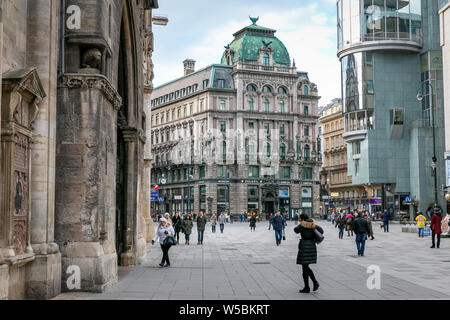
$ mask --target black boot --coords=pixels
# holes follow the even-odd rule
[[[317,291],[319,287],[319,283],[316,281],[314,282],[313,283],[313,291]]]
[[[303,274],[303,278],[305,286],[302,290],[298,291],[301,293],[310,293],[309,280],[309,278],[307,274]]]

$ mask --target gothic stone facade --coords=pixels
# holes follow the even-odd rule
[[[0,65],[2,77],[1,103],[0,172],[0,299],[49,298],[72,288],[67,286],[68,270],[80,269],[81,287],[75,290],[100,291],[117,282],[117,266],[139,263],[145,255],[144,222],[146,195],[144,182],[149,180],[149,171],[144,170],[144,159],[151,159],[144,149],[147,129],[144,106],[144,85],[148,98],[152,77],[151,53],[152,49],[151,9],[158,6],[156,1],[116,0],[97,1],[93,0],[72,1],[44,0],[37,1],[17,0],[0,0]]]

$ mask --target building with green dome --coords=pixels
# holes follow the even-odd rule
[[[298,71],[285,46],[275,35],[276,30],[257,25],[258,18],[251,18],[252,23],[233,34],[234,39],[224,47],[220,64],[213,64],[196,71],[194,59],[184,60],[184,76],[154,89],[151,102],[152,150],[154,157],[152,168],[152,183],[160,185],[158,201],[152,207],[153,213],[165,212],[196,213],[203,211],[208,214],[226,212],[231,213],[236,219],[245,212],[255,212],[263,219],[279,210],[287,217],[303,212],[312,215],[320,215],[319,190],[319,176],[320,152],[317,141],[318,116],[317,111],[319,97],[316,85],[309,81],[308,72]]]

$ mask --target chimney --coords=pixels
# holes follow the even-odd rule
[[[187,59],[183,61],[184,69],[184,74],[185,76],[194,72],[195,72],[195,63],[196,61],[191,59]]]

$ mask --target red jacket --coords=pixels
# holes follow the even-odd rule
[[[440,215],[435,214],[432,216],[431,223],[431,230],[436,234],[441,234],[441,224],[442,216]]]

